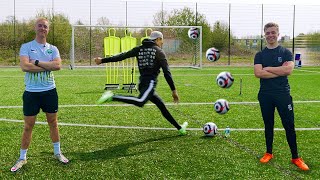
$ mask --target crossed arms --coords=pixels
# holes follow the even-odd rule
[[[257,78],[267,79],[272,78],[278,77],[281,76],[287,76],[291,74],[293,70],[294,66],[294,62],[292,61],[287,61],[283,63],[282,66],[276,67],[262,67],[262,64],[258,64],[254,65],[254,73]]]
[[[39,63],[37,67],[35,64],[35,60],[30,60],[28,56],[20,56],[20,66],[22,70],[22,71],[27,72],[34,72],[51,71],[56,71],[61,69],[61,58],[56,58],[49,62],[39,61]]]

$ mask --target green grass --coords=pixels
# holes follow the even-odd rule
[[[257,95],[259,87],[259,80],[253,76],[253,67],[211,67],[202,69],[172,68],[172,72],[181,100],[180,105],[173,105],[170,90],[161,72],[159,79],[157,92],[168,105],[169,110],[180,124],[188,120],[190,129],[187,136],[178,136],[178,132],[162,117],[158,109],[153,105],[149,103],[142,108],[131,106],[94,106],[96,100],[102,95],[105,82],[105,69],[101,68],[93,69],[76,69],[72,71],[66,69],[54,72],[59,96],[59,123],[70,123],[70,126],[60,125],[62,151],[72,161],[67,165],[60,165],[52,156],[52,146],[49,136],[49,130],[47,125],[37,124],[34,128],[32,142],[28,152],[28,163],[17,173],[11,173],[10,168],[18,158],[23,124],[19,122],[0,121],[0,179],[286,179],[316,179],[320,177],[320,145],[320,130],[297,130],[297,137],[299,153],[311,168],[310,172],[303,172],[290,163],[290,153],[283,130],[275,131],[274,148],[275,157],[270,164],[259,164],[259,158],[265,151],[264,131],[245,131],[233,130],[229,139],[218,136],[211,138],[204,137],[200,127],[207,122],[216,122],[220,134],[227,125],[234,129],[241,129],[246,128],[259,129],[264,128],[257,99]],[[320,67],[304,67],[293,72],[289,79],[295,104],[295,122],[296,128],[319,128],[320,90]],[[22,120],[22,94],[24,90],[23,78],[24,74],[19,68],[0,68],[0,79],[1,83],[0,118],[11,120]],[[230,89],[221,89],[215,83],[215,76],[222,71],[230,71],[236,80]],[[230,111],[224,115],[219,115],[213,111],[213,102],[220,98],[228,99],[230,106]],[[167,128],[162,130],[152,129],[136,129],[72,126],[72,124],[83,124],[107,126],[150,127]],[[275,128],[282,128],[281,121],[276,113]],[[46,122],[44,113],[39,113],[38,122]],[[242,94],[239,95],[240,77],[243,81]],[[128,94],[125,90],[116,90],[115,93]],[[106,105],[122,105],[122,103],[112,102]],[[250,104],[240,104],[235,102],[254,102]],[[134,91],[133,95],[139,94]],[[306,101],[317,101],[312,103]]]

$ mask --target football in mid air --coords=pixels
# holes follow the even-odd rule
[[[199,30],[198,28],[193,27],[188,30],[188,35],[190,39],[197,39],[199,36],[200,35]]]
[[[221,87],[222,88],[227,88],[231,87],[234,81],[234,79],[230,72],[222,72],[218,74],[216,78],[217,85]]]
[[[209,48],[206,52],[206,57],[210,62],[214,62],[218,60],[219,60],[220,56],[220,51],[217,49],[213,47],[211,48]]]
[[[214,104],[214,108],[217,113],[220,114],[224,114],[228,112],[229,110],[229,106],[228,101],[227,101],[224,99],[218,99]]]

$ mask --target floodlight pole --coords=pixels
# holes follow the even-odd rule
[[[229,3],[229,18],[228,33],[229,40],[228,47],[228,65],[230,65],[231,57],[231,3]]]
[[[264,35],[263,37],[264,31],[264,21],[263,23],[264,19],[263,17],[264,15],[264,8],[263,3],[261,7],[263,8],[261,10],[262,14],[261,19],[262,17],[261,23],[262,21],[261,26],[261,31],[260,46],[260,51],[262,51],[263,47],[263,39]]]
[[[294,53],[295,49],[295,5],[292,7],[294,8],[293,11],[293,36],[292,49],[292,53],[294,56],[295,51]]]
[[[76,27],[72,26],[72,37],[71,42],[72,40],[71,55],[71,60],[70,69],[74,69],[75,65],[74,59],[75,55],[74,52],[75,54],[74,43],[75,39],[74,38],[74,28]]]

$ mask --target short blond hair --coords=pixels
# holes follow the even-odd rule
[[[264,32],[265,32],[267,28],[274,27],[276,27],[279,33],[279,25],[278,24],[273,22],[270,22],[268,23],[264,26]]]
[[[36,26],[39,21],[44,21],[48,22],[49,26],[50,25],[49,20],[47,18],[43,17],[38,17],[40,18],[37,18],[36,22],[35,20],[35,24]]]

